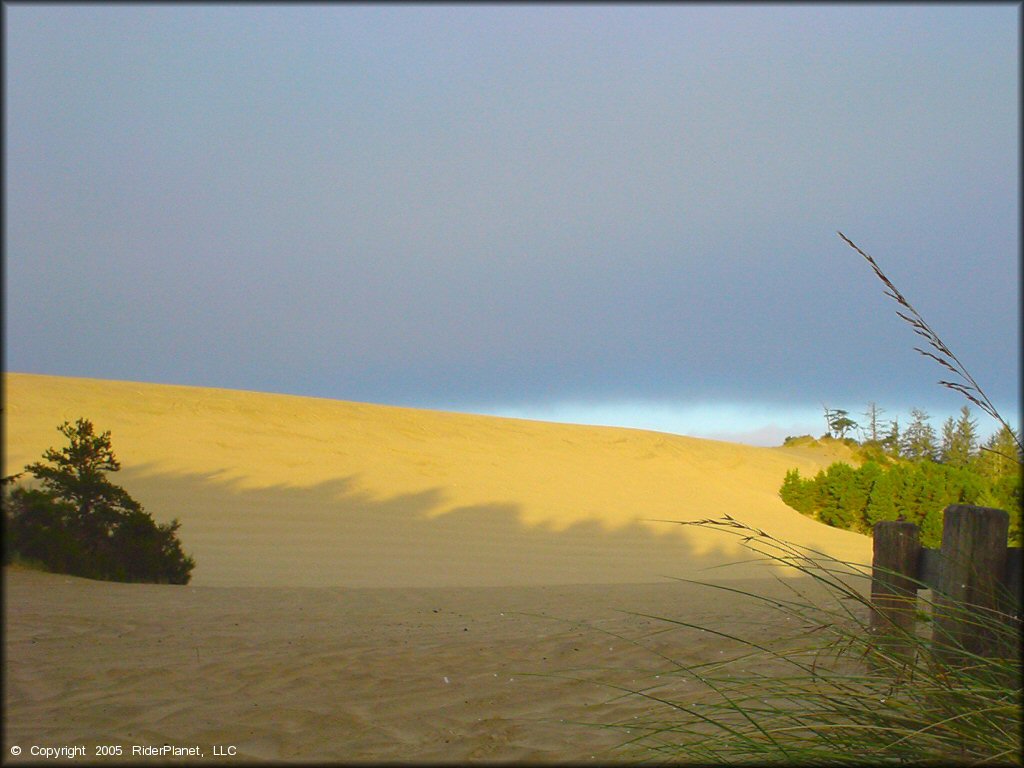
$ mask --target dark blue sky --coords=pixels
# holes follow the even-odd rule
[[[939,418],[956,412],[964,401],[935,383],[944,372],[911,350],[917,342],[862,259],[834,234],[840,229],[872,255],[963,361],[1009,419],[1019,420],[1019,52],[1020,8],[1014,5],[732,6],[5,5],[6,190],[5,370],[214,386],[553,419],[622,424],[772,444],[786,434],[822,433],[821,403],[859,413],[873,400],[894,415],[922,406]]]

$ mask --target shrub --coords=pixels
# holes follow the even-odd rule
[[[934,547],[939,543],[942,510],[950,504],[973,504],[1007,509],[1011,516],[1010,545],[1020,546],[1020,474],[994,480],[979,474],[973,467],[957,467],[926,461],[879,464],[868,460],[857,469],[839,461],[811,478],[802,478],[796,470],[788,471],[779,490],[781,499],[790,507],[832,526],[868,534],[876,521],[895,519],[899,513],[907,520],[921,526],[923,546]]]
[[[38,480],[43,488],[15,487],[4,495],[5,562],[16,560],[39,563],[47,570],[103,580],[156,582],[187,584],[195,564],[192,558],[184,554],[176,535],[181,523],[158,524],[125,490],[107,480],[106,472],[117,471],[121,468],[111,448],[109,431],[97,436],[90,421],[81,418],[73,425],[66,422],[57,429],[69,439],[69,444],[61,450],[49,449],[44,453],[44,461],[28,465],[25,470]]]

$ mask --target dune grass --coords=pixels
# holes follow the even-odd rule
[[[743,636],[738,631],[715,629],[678,619],[634,613],[668,628],[711,633],[730,654],[717,661],[690,666],[674,660],[670,652],[651,650],[662,666],[646,671],[650,686],[625,686],[610,682],[599,683],[620,693],[615,698],[638,698],[647,704],[645,715],[599,727],[621,729],[628,737],[616,752],[616,759],[685,763],[882,764],[1020,764],[1022,700],[1019,642],[1021,626],[1020,612],[979,614],[971,609],[919,597],[916,628],[910,633],[894,627],[891,635],[871,635],[870,567],[838,561],[814,550],[786,543],[729,517],[685,523],[737,536],[756,557],[799,573],[801,579],[778,579],[783,588],[770,597],[716,583],[691,582],[737,594],[769,608],[791,632],[780,636],[761,626]],[[1003,652],[989,658],[962,651],[954,664],[932,645],[931,626],[938,611],[962,611],[998,639]],[[645,647],[650,635],[633,642]]]
[[[917,593],[915,625],[909,629],[884,624],[872,629],[871,566],[839,561],[813,549],[790,544],[727,516],[684,523],[739,537],[752,554],[770,564],[793,570],[802,578],[785,581],[782,598],[746,592],[723,584],[703,583],[704,587],[736,593],[771,609],[788,626],[800,628],[780,637],[765,627],[750,636],[665,617],[645,616],[667,627],[711,633],[734,653],[722,660],[691,666],[673,660],[671,652],[651,650],[665,665],[645,688],[602,683],[627,698],[638,698],[648,704],[647,715],[599,727],[621,729],[630,736],[621,746],[624,756],[678,763],[761,764],[913,764],[1022,765],[1021,606],[1009,593],[1001,595],[1000,610],[981,610],[923,589]],[[981,408],[1015,436],[1020,462],[1021,437],[1004,419],[963,364],[884,273],[875,260],[840,232],[839,236],[866,260],[900,309],[897,313],[931,349],[915,348],[955,378],[938,382]],[[933,642],[935,618],[971,623],[989,641],[986,655]]]
[[[884,294],[890,298],[901,308],[895,313],[911,327],[914,333],[926,341],[931,350],[914,347],[914,351],[932,360],[944,369],[947,375],[952,375],[954,380],[939,380],[938,385],[960,394],[994,419],[1013,436],[1018,450],[1018,457],[1005,457],[1019,462],[1024,446],[1020,432],[1009,425],[981,387],[957,356],[943,341],[936,332],[883,271],[875,259],[864,251],[842,232],[837,232],[838,236],[857,253],[864,258],[876,276],[885,285]]]

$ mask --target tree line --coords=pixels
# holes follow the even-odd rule
[[[956,421],[950,416],[937,434],[922,409],[912,409],[910,422],[902,431],[895,420],[882,427],[872,419],[866,433],[872,437],[860,443],[844,434],[859,425],[848,418],[848,411],[825,411],[830,426],[829,437],[842,439],[856,448],[862,463],[857,469],[846,463],[835,463],[810,478],[802,477],[797,469],[788,471],[779,492],[784,503],[831,526],[870,534],[875,522],[901,518],[919,525],[923,546],[940,547],[943,509],[950,504],[968,504],[1005,509],[1010,515],[1010,545],[1021,546],[1022,458],[1017,434],[1005,425],[980,445],[976,423],[965,405]],[[878,410],[873,404],[868,413],[877,417]]]
[[[828,429],[824,437],[845,441],[860,448],[860,453],[866,457],[933,461],[959,467],[971,466],[979,460],[993,464],[990,469],[1003,473],[1020,470],[1021,451],[1018,434],[1004,425],[981,444],[977,423],[967,405],[961,408],[959,418],[947,417],[938,433],[931,424],[931,417],[924,409],[911,408],[909,423],[902,428],[898,418],[883,420],[879,417],[885,412],[874,403],[870,403],[865,414],[867,421],[859,423],[849,418],[849,411],[824,407],[825,420]],[[860,441],[848,435],[853,431],[860,435]]]
[[[184,553],[177,535],[180,522],[158,523],[122,488],[107,480],[106,473],[120,470],[120,464],[112,451],[110,432],[96,433],[92,422],[80,418],[73,424],[65,422],[57,429],[69,440],[65,448],[45,450],[42,461],[27,465],[22,473],[4,478],[4,564],[18,561],[50,571],[103,580],[187,584],[195,561]],[[33,487],[14,484],[26,472],[37,481]]]

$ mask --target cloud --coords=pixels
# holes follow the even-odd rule
[[[840,228],[874,255],[996,399],[1019,401],[1019,246],[1017,13],[1000,7],[320,7],[16,7],[8,8],[7,365],[16,370],[214,385],[406,404],[450,403],[545,407],[564,402],[771,402],[813,409],[818,401],[927,400],[939,375],[911,351],[916,338],[898,320],[867,267],[833,233]]]

